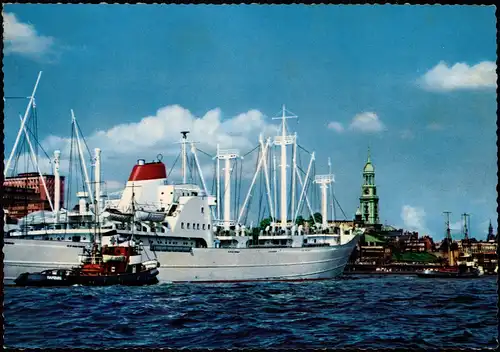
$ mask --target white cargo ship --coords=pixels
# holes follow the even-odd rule
[[[138,160],[119,199],[103,201],[101,197],[101,167],[100,150],[96,147],[93,161],[94,182],[89,181],[80,144],[78,143],[87,189],[78,193],[80,207],[72,211],[59,209],[59,190],[57,186],[53,211],[30,214],[20,222],[20,228],[4,236],[4,280],[13,280],[23,272],[31,272],[54,268],[69,268],[77,265],[84,248],[99,239],[103,245],[137,240],[143,247],[143,260],[156,259],[160,264],[158,279],[162,282],[214,282],[272,280],[305,280],[333,278],[341,274],[363,230],[358,224],[333,226],[327,224],[326,188],[333,180],[332,174],[316,176],[315,181],[322,187],[322,223],[311,226],[295,225],[301,208],[305,203],[313,216],[306,190],[311,178],[311,166],[315,156],[313,152],[304,180],[297,169],[295,155],[297,135],[287,135],[285,110],[283,106],[281,133],[273,141],[260,139],[260,154],[257,167],[246,198],[236,219],[231,220],[230,201],[230,180],[231,160],[238,157],[238,151],[217,149],[217,194],[214,198],[207,190],[196,155],[194,144],[187,141],[187,132],[182,132],[182,183],[175,184],[167,180],[166,168],[161,159],[153,162]],[[265,179],[270,217],[275,220],[263,230],[250,230],[243,226],[251,191],[260,172]],[[280,218],[278,222],[276,167],[274,167],[274,186],[271,192],[268,161],[271,147],[281,145]],[[187,147],[190,143],[201,180],[202,186],[187,183]],[[287,187],[287,144],[292,146],[291,187]],[[219,160],[225,161],[224,185],[220,186]],[[54,174],[57,182],[59,175],[59,152],[55,151]],[[291,193],[291,204],[288,208],[287,195]],[[221,208],[225,212],[221,220]]]

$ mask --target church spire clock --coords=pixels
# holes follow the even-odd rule
[[[372,225],[379,224],[379,218],[378,207],[379,199],[376,192],[375,175],[374,167],[371,161],[370,147],[368,150],[367,160],[363,170],[363,178],[362,193],[360,199],[360,205],[362,216],[362,218],[366,224],[370,224]]]

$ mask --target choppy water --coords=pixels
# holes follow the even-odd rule
[[[472,280],[434,280],[397,276],[358,276],[328,281],[296,283],[269,283],[161,285],[148,287],[123,287],[91,288],[81,287],[42,289],[6,287],[4,299],[5,343],[7,347],[45,348],[54,347],[143,347],[268,348],[304,348],[308,347],[381,348],[408,347],[413,348],[450,347],[495,348],[497,344],[497,292],[496,277],[488,277]]]

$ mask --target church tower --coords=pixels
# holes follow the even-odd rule
[[[379,224],[379,211],[378,207],[379,199],[376,192],[375,177],[374,167],[371,162],[370,154],[370,150],[368,148],[368,154],[367,161],[364,167],[363,172],[363,177],[362,194],[360,198],[360,206],[362,214],[362,218],[366,224],[372,225]]]
[[[493,227],[490,219],[488,230],[487,241],[493,241],[495,240],[495,236],[493,232]]]

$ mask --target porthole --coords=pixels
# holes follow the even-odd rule
[[[184,224],[185,223],[181,222],[181,229],[184,229]]]

